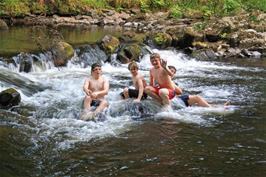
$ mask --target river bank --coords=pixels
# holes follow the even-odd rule
[[[140,40],[137,43],[143,43],[154,46],[160,49],[171,47],[182,50],[196,58],[206,60],[206,59],[227,58],[265,58],[266,54],[266,14],[261,12],[255,11],[250,13],[244,12],[237,15],[220,18],[212,17],[207,20],[204,16],[192,14],[182,19],[171,18],[169,12],[143,13],[138,10],[124,11],[120,12],[109,10],[91,10],[89,15],[65,16],[57,16],[59,15],[47,16],[30,15],[22,18],[12,18],[10,17],[2,18],[0,30],[8,30],[8,26],[45,26],[56,30],[61,27],[69,27],[83,29],[89,29],[96,26],[99,27],[120,28],[124,32],[131,31],[129,37]]]

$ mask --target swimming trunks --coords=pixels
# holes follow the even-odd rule
[[[100,105],[101,101],[102,100],[92,100],[91,104],[89,105],[97,107]]]
[[[175,90],[173,89],[164,88],[169,90],[167,91],[169,92],[168,95],[169,99],[173,99],[175,96]],[[164,89],[157,86],[154,86],[156,87],[152,87],[154,88],[156,92],[155,92],[158,96],[159,94],[159,90],[162,89]]]
[[[133,89],[128,89],[128,92],[129,98],[138,98],[139,90]],[[147,98],[147,94],[145,93],[143,93],[141,100],[142,98],[142,100]],[[121,95],[124,100],[125,98],[124,93],[122,92],[119,94]]]
[[[185,95],[178,96],[185,104],[187,107],[190,106],[188,102],[189,98],[189,95],[183,94]]]

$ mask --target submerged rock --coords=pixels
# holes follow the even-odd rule
[[[18,105],[20,103],[21,99],[20,93],[18,92],[13,88],[10,88],[5,90],[1,92],[0,93],[0,108],[5,109],[9,109],[10,107]]]
[[[50,87],[46,86],[43,85],[43,84],[36,82],[33,81],[27,78],[9,70],[1,67],[0,77],[0,81],[18,87],[16,88],[20,88],[24,94],[29,95],[31,95],[37,92],[42,91]]]

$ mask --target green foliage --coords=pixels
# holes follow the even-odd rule
[[[240,9],[241,5],[240,4],[237,0],[224,0],[223,10],[225,14],[230,14]]]
[[[149,6],[147,0],[140,0],[140,8],[142,12],[146,12],[150,11]]]
[[[2,0],[3,8],[2,12],[3,11],[5,11],[5,13],[10,15],[11,16],[22,16],[26,14],[29,14],[30,12],[30,10],[27,4],[29,2],[26,0]]]
[[[197,22],[199,23],[195,23],[193,26],[193,30],[194,29],[197,31],[201,31],[205,29],[207,25],[207,23],[205,22]]]
[[[90,7],[95,8],[104,8],[108,6],[107,2],[103,0],[82,0],[84,3]]]
[[[172,17],[178,19],[182,17],[182,12],[180,7],[178,6],[180,5],[175,5],[171,7],[170,10],[170,17]]]
[[[46,13],[48,9],[48,7],[39,3],[34,2],[34,3],[31,4],[30,8],[32,12],[32,13],[37,14],[46,14]]]
[[[266,12],[266,0],[242,0],[242,2],[246,10],[249,10],[258,9],[262,11]]]
[[[150,6],[151,8],[160,9],[164,7],[165,7],[165,3],[164,0],[151,0],[150,2]]]
[[[43,0],[41,4],[41,0],[0,0],[0,15],[5,14],[12,16],[21,16],[25,15],[29,13],[38,14],[53,14],[57,13],[61,14],[70,15],[80,14],[81,13],[89,8],[101,9],[104,8],[110,8],[114,7],[118,11],[126,9],[135,8],[139,8],[143,12],[147,12],[159,10],[169,10],[171,17],[176,18],[180,18],[184,13],[184,15],[188,14],[188,17],[203,17],[205,20],[214,15],[217,16],[232,15],[242,9],[247,11],[251,11],[258,10],[266,12],[266,0]]]

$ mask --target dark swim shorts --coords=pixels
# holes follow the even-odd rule
[[[128,92],[129,98],[138,98],[139,90],[133,89],[128,89]],[[147,98],[147,94],[145,93],[143,93],[141,100],[142,98],[142,100]],[[125,98],[125,97],[122,91],[120,94],[121,95],[124,100]]]
[[[189,95],[183,94],[185,95],[178,96],[185,104],[187,107],[190,106],[188,102],[189,98]]]
[[[97,107],[100,105],[101,101],[102,100],[92,100],[91,104],[89,105]]]

